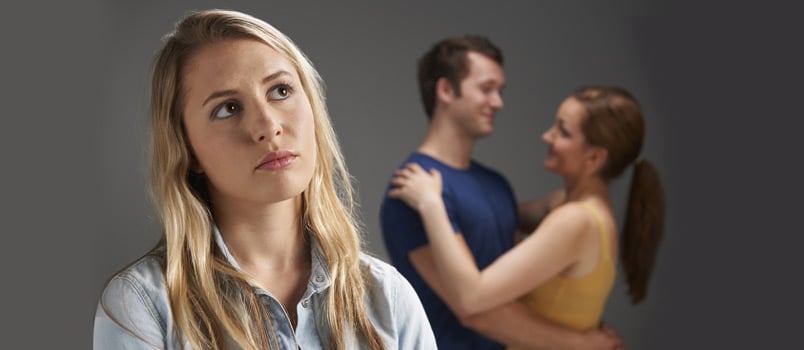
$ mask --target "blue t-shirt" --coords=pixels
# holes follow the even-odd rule
[[[513,234],[518,225],[517,207],[516,200],[509,184],[503,176],[473,160],[468,169],[455,169],[429,156],[414,152],[402,165],[413,162],[420,164],[425,170],[435,168],[441,172],[443,180],[443,198],[453,229],[462,234],[480,269],[484,268],[513,246]],[[429,243],[420,217],[417,212],[398,199],[391,199],[386,195],[380,208],[380,220],[386,247],[394,265],[411,283],[422,302],[436,337],[439,349],[502,349],[501,345],[478,333],[461,325],[458,319],[447,306],[427,284],[417,272],[408,258],[409,252]]]

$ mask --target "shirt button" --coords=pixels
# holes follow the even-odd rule
[[[315,281],[319,283],[320,283],[324,281],[324,276],[320,275],[318,275],[315,277]]]
[[[309,299],[306,299],[302,301],[302,306],[303,308],[307,308],[309,305]]]

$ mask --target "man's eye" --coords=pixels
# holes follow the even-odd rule
[[[216,108],[213,112],[213,118],[224,119],[230,117],[235,114],[242,110],[241,106],[237,103],[233,101],[227,101],[222,104]]]

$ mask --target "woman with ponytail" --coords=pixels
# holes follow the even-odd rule
[[[644,121],[637,100],[626,90],[616,87],[581,87],[559,106],[555,124],[542,135],[543,141],[548,144],[548,153],[544,163],[546,169],[561,176],[564,181],[564,188],[542,199],[521,206],[519,215],[522,226],[536,228],[526,238],[484,270],[479,271],[467,251],[454,248],[462,246],[453,231],[441,197],[442,182],[437,170],[426,170],[415,164],[397,171],[389,195],[403,200],[419,212],[426,228],[439,274],[448,277],[444,284],[458,298],[457,312],[466,318],[521,297],[531,308],[546,319],[576,330],[591,330],[599,325],[605,304],[615,279],[618,246],[617,227],[611,202],[609,183],[630,167],[634,168],[620,250],[632,302],[637,303],[645,298],[649,279],[662,233],[664,209],[663,194],[656,170],[650,162],[641,156],[644,133]]]
[[[166,36],[153,67],[150,119],[150,177],[152,194],[165,236],[153,250],[112,277],[102,295],[95,318],[94,347],[98,349],[431,349],[435,343],[421,304],[411,286],[394,268],[361,252],[361,235],[349,176],[325,107],[322,81],[308,59],[284,34],[257,18],[233,11],[212,10],[193,13],[178,22],[174,31]]]

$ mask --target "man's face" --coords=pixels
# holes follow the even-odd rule
[[[464,134],[473,138],[478,138],[490,135],[493,131],[493,125],[496,113],[503,107],[502,92],[505,85],[505,78],[503,69],[497,62],[482,54],[475,52],[468,52],[467,57],[469,73],[461,82],[460,97],[454,91],[452,98],[448,103],[448,107],[458,129]]]

